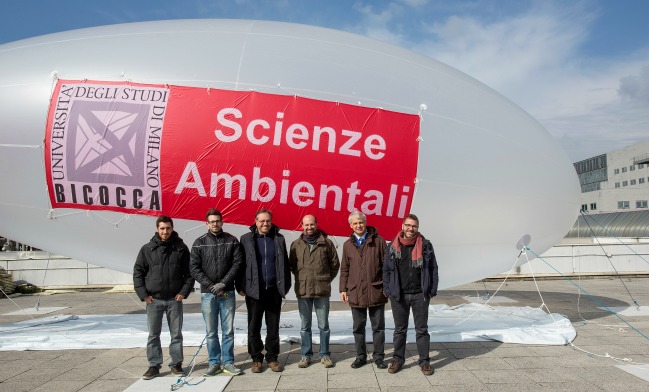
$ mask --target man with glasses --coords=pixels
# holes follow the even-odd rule
[[[393,358],[388,368],[388,372],[392,374],[396,373],[404,366],[406,341],[410,310],[412,310],[416,335],[416,345],[419,357],[418,362],[423,375],[433,375],[433,369],[430,364],[430,355],[429,351],[430,337],[427,327],[428,319],[428,310],[431,297],[436,296],[438,284],[438,268],[432,244],[419,233],[419,220],[414,214],[409,214],[403,220],[402,229],[388,246],[385,261],[383,265],[383,276],[384,292],[390,299],[394,323],[394,332],[393,337],[394,353]]]
[[[242,371],[234,365],[234,319],[236,306],[235,295],[235,282],[243,267],[243,260],[242,253],[238,239],[232,235],[222,230],[223,223],[221,211],[211,208],[206,215],[208,232],[195,240],[191,250],[190,271],[195,280],[201,284],[201,310],[206,326],[206,341],[209,366],[204,376],[213,376],[221,372],[236,376]],[[222,344],[220,344],[218,335],[219,317],[222,331]]]
[[[245,296],[248,318],[248,350],[253,362],[251,370],[254,374],[263,372],[264,347],[266,351],[265,358],[269,368],[274,372],[283,372],[283,366],[279,364],[278,359],[280,346],[279,339],[279,325],[282,301],[290,289],[291,285],[291,280],[287,250],[284,237],[279,233],[279,228],[272,224],[272,213],[264,208],[256,213],[254,225],[250,226],[250,232],[243,235],[240,240],[244,254],[245,264],[245,272],[240,274],[238,287],[240,295]],[[266,332],[265,345],[261,338],[261,329],[264,318],[266,325]]]
[[[331,283],[337,275],[340,264],[335,246],[325,233],[319,230],[315,216],[311,215],[305,215],[302,220],[303,233],[291,245],[289,258],[291,270],[295,276],[295,289],[301,321],[301,359],[298,364],[298,368],[305,368],[309,366],[313,355],[311,326],[313,309],[315,309],[320,335],[320,342],[319,358],[324,367],[329,368],[334,366],[329,349],[330,333],[328,319],[330,305]]]

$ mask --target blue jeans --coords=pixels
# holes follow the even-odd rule
[[[312,310],[314,307],[320,332],[320,347],[319,354],[320,358],[326,357],[330,356],[329,346],[330,336],[330,332],[328,320],[329,310],[330,306],[329,297],[322,298],[298,298],[298,305],[301,322],[301,353],[303,357],[311,358],[313,354],[312,347],[312,332],[311,328],[312,322]]]
[[[169,354],[171,358],[170,366],[181,364],[183,360],[183,338],[182,334],[183,314],[183,303],[173,299],[167,300],[160,300],[154,299],[152,303],[146,305],[147,321],[149,333],[146,350],[148,362],[150,367],[160,368],[163,361],[163,357],[160,339],[163,315],[166,315],[168,325],[171,338],[169,349]]]
[[[216,296],[210,292],[201,294],[201,310],[206,326],[206,343],[208,354],[208,361],[209,365],[230,364],[234,364],[234,325],[235,307],[236,303],[234,290],[226,291],[224,295]],[[222,347],[219,341],[218,333],[219,321],[219,317],[221,322],[222,338]]]

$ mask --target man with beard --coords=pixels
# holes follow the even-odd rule
[[[163,357],[160,339],[163,315],[166,315],[167,322],[171,338],[169,349],[171,373],[177,375],[183,374],[182,364],[183,360],[183,338],[182,334],[183,316],[183,300],[187,298],[193,289],[194,281],[189,272],[190,251],[183,241],[173,229],[173,220],[167,216],[159,216],[156,221],[156,233],[147,245],[142,246],[135,263],[133,275],[134,288],[139,298],[146,303],[147,322],[149,333],[146,350],[149,368],[143,376],[144,380],[149,380],[159,375],[159,370],[163,361]]]
[[[328,319],[330,305],[331,283],[337,275],[340,263],[333,243],[324,232],[318,230],[316,219],[314,215],[305,215],[302,220],[303,234],[291,244],[289,258],[291,270],[295,277],[295,289],[301,321],[301,359],[297,366],[304,369],[310,365],[313,354],[312,343],[312,314],[314,307],[320,333],[320,345],[319,354],[320,362],[327,368],[333,367],[333,363],[329,349],[330,333]]]
[[[419,233],[419,220],[414,214],[409,214],[403,220],[402,229],[396,237],[388,246],[386,257],[383,267],[383,276],[384,292],[390,299],[394,323],[394,333],[393,338],[394,354],[387,372],[392,374],[396,373],[404,366],[406,341],[410,310],[412,310],[416,335],[416,345],[419,357],[418,362],[423,375],[432,375],[434,371],[430,364],[430,356],[429,352],[430,336],[427,328],[430,299],[437,295],[438,279],[438,268],[432,244]]]
[[[240,374],[241,370],[234,365],[234,319],[236,306],[235,293],[235,281],[243,266],[243,258],[238,239],[232,235],[222,230],[223,225],[222,214],[218,209],[210,208],[206,214],[208,232],[195,240],[191,252],[190,269],[192,276],[201,284],[201,310],[206,326],[206,343],[208,354],[208,369],[203,376],[213,376],[221,372],[235,376]],[[219,342],[218,329],[220,320],[223,341]]]

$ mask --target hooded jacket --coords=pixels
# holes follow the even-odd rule
[[[367,234],[366,241],[358,248],[353,232],[343,246],[343,255],[341,263],[339,292],[347,292],[349,305],[353,307],[365,308],[383,305],[387,302],[387,298],[383,293],[382,269],[386,247],[386,241],[379,235],[374,227],[366,226]]]
[[[304,239],[303,234],[291,244],[289,258],[291,270],[295,277],[295,281],[294,290],[298,298],[318,298],[331,296],[331,283],[337,276],[340,264],[337,252],[333,243],[324,232],[320,231],[320,234],[312,248]]]
[[[226,232],[221,231],[215,235],[210,232],[203,235],[195,240],[191,250],[190,271],[193,278],[200,283],[202,293],[209,292],[209,286],[220,282],[225,284],[225,290],[230,291],[235,289],[235,280],[237,279],[239,272],[243,270],[244,262],[240,244],[237,238]]]
[[[134,288],[138,296],[143,301],[150,294],[154,299],[169,300],[181,293],[186,299],[193,289],[194,281],[189,270],[190,253],[188,248],[174,230],[168,241],[163,241],[157,232],[150,241],[142,247],[135,262],[133,276]]]
[[[286,245],[284,237],[280,234],[278,226],[272,225],[268,235],[262,235],[258,233],[256,225],[251,225],[249,233],[244,234],[240,239],[244,258],[244,269],[239,275],[236,287],[239,292],[244,291],[245,295],[257,300],[259,300],[260,286],[264,286],[260,281],[260,272],[258,264],[258,256],[261,254],[258,248],[258,239],[265,240],[272,239],[275,252],[275,279],[274,283],[283,299],[291,288],[291,278]]]

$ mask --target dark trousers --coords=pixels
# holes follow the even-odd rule
[[[412,308],[414,323],[416,334],[416,345],[419,357],[418,362],[420,366],[425,363],[429,363],[430,359],[429,349],[430,343],[430,336],[427,329],[428,315],[428,310],[430,299],[425,298],[422,292],[417,294],[401,294],[399,302],[392,297],[390,297],[392,312],[394,320],[394,333],[393,337],[394,353],[394,360],[403,365],[405,361],[406,342],[410,310]]]
[[[367,360],[366,336],[365,331],[368,311],[371,323],[373,340],[373,360],[384,359],[385,333],[385,328],[384,305],[374,306],[376,307],[362,308],[352,308],[353,328],[353,332],[356,350],[356,358]]]
[[[245,297],[248,316],[248,352],[254,362],[262,362],[264,358],[264,354],[262,352],[265,347],[266,352],[265,357],[267,362],[277,361],[280,347],[279,338],[279,327],[282,299],[276,288],[266,289],[260,288],[259,295],[259,301],[248,296]],[[262,321],[265,317],[266,331],[265,346],[262,341],[261,334]]]

